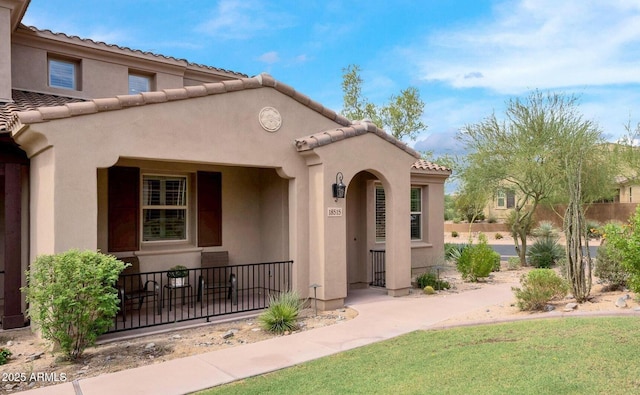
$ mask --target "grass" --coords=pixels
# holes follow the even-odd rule
[[[625,394],[640,392],[640,317],[615,317],[611,318],[573,318],[540,320],[433,331],[417,331],[404,336],[330,356],[287,369],[207,390],[200,394],[391,394],[585,394],[590,393]]]

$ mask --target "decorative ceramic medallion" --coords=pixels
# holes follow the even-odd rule
[[[261,125],[266,131],[271,132],[275,132],[279,130],[282,124],[282,119],[280,114],[275,108],[271,107],[265,107],[260,111],[259,116],[259,121]]]

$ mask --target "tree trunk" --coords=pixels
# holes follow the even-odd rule
[[[570,197],[564,220],[564,230],[566,238],[567,268],[567,276],[571,284],[572,291],[575,298],[578,303],[582,303],[588,300],[592,284],[591,279],[591,274],[592,266],[584,224],[584,213],[582,209],[581,198],[581,187],[580,172],[578,172],[576,181],[569,178],[569,187]],[[583,236],[585,236],[585,244],[587,248],[587,255],[583,257],[583,246],[582,244]]]

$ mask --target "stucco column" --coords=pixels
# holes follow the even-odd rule
[[[386,287],[389,295],[394,296],[408,295],[411,284],[410,215],[410,198],[410,175],[407,171],[406,174],[398,174],[385,185],[386,211],[386,251],[385,255],[386,279]]]
[[[11,87],[12,89],[11,66],[11,9],[3,7],[3,4],[0,3],[0,53],[4,54],[0,58],[0,74],[3,78],[0,78],[0,102],[12,102]]]

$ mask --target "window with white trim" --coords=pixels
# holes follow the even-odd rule
[[[496,208],[503,209],[510,209],[515,207],[515,192],[508,190],[498,190],[496,194]]]
[[[411,213],[410,228],[411,240],[422,240],[422,189],[419,187],[412,187],[410,195],[410,207]],[[380,185],[376,185],[375,190],[375,236],[376,242],[384,242],[386,238],[386,205],[384,188]]]
[[[78,90],[79,61],[65,60],[53,58],[48,58],[48,83],[50,87],[61,88],[65,89]]]
[[[422,192],[421,188],[417,187],[411,187],[411,199],[410,203],[411,217],[411,240],[420,240],[422,237],[422,196]]]
[[[142,202],[142,242],[159,241],[178,241],[187,239],[187,186],[187,176],[161,175],[143,175]]]

